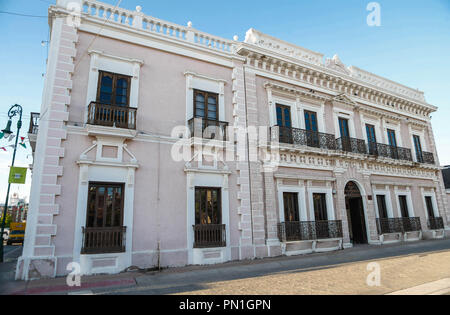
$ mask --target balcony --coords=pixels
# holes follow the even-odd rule
[[[228,122],[223,122],[215,120],[211,120],[199,117],[197,117],[188,121],[188,126],[191,133],[191,137],[201,138],[206,139],[214,140],[227,141],[227,134],[226,134],[228,126]]]
[[[40,113],[31,113],[31,115],[29,129],[28,133],[31,135],[37,135],[38,131],[40,115]]]
[[[434,154],[429,152],[423,152],[420,154],[421,153],[416,154],[417,161],[418,163],[429,164],[434,165],[435,163]]]
[[[121,253],[125,252],[125,243],[126,227],[97,228],[88,228],[82,227],[83,237],[83,246],[80,254],[100,254],[117,253]]]
[[[278,224],[278,237],[281,242],[306,241],[318,240],[323,239],[334,239],[343,237],[342,226],[342,221],[305,221],[301,222],[285,222]]]
[[[360,139],[345,137],[336,140],[337,149],[341,151],[355,153],[363,154],[367,154],[367,149],[365,141]]]
[[[88,107],[88,115],[87,124],[92,125],[96,125],[100,126],[120,128],[127,129],[136,130],[136,116],[137,110],[136,108],[116,106],[95,102],[91,102]]]
[[[419,216],[414,218],[389,218],[377,219],[377,226],[379,235],[385,234],[396,233],[402,233],[420,231],[422,230]]]
[[[368,151],[369,155],[373,155],[373,156],[389,158],[399,160],[412,161],[412,157],[411,150],[407,148],[398,147],[379,143],[369,142],[368,145]]]
[[[271,129],[273,135],[278,134],[278,138],[280,143],[299,145],[331,150],[337,150],[336,141],[334,135],[301,129],[276,126]]]
[[[428,221],[428,228],[431,230],[442,230],[444,229],[444,225],[443,218],[441,217],[438,217],[434,218],[430,218]]]
[[[194,235],[194,248],[211,248],[226,247],[226,226],[222,224],[206,224],[202,225],[193,225]]]

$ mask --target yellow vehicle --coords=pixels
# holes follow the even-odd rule
[[[10,223],[10,229],[9,236],[7,241],[7,245],[11,245],[14,243],[19,243],[23,244],[24,242],[25,233],[26,223]]]

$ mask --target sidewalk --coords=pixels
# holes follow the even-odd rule
[[[86,276],[81,278],[82,286],[71,288],[66,285],[66,278],[49,279],[29,282],[13,281],[15,264],[10,262],[0,267],[0,294],[202,294],[254,294],[268,293],[273,294],[336,294],[385,294],[399,291],[401,295],[411,292],[423,292],[417,294],[427,294],[426,289],[439,287],[432,292],[445,293],[446,278],[450,278],[450,264],[441,263],[450,258],[450,239],[440,241],[423,241],[414,243],[385,246],[361,246],[343,251],[302,256],[272,258],[261,260],[234,262],[211,266],[192,266],[181,268],[166,269],[159,272],[136,271],[113,275]],[[384,264],[386,275],[385,287],[381,289],[367,289],[359,278],[364,279],[367,262],[376,260]],[[262,287],[274,288],[271,283],[290,280],[295,281],[291,287],[274,291],[263,291]],[[395,278],[399,273],[395,270],[405,263],[411,264],[406,268],[410,274],[401,275],[399,279]],[[438,284],[415,288],[414,291],[400,291],[406,289],[442,279]],[[352,288],[347,282],[345,278],[351,279],[351,275],[355,280]],[[326,288],[317,288],[317,283],[326,284]],[[429,274],[421,270],[430,265]],[[305,283],[310,283],[311,288],[306,288]],[[300,288],[299,283],[304,284]],[[433,264],[438,267],[432,268]]]

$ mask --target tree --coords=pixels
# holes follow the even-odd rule
[[[10,214],[8,212],[6,215],[5,228],[8,228],[9,230],[10,226],[11,221],[12,223],[12,218]],[[3,219],[3,214],[0,218],[0,225]]]

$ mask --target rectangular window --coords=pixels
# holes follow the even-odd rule
[[[195,224],[199,225],[222,224],[221,201],[221,188],[201,188],[197,187],[195,190]]]
[[[434,209],[433,205],[432,198],[431,196],[426,196],[425,198],[426,204],[428,215],[428,216],[430,219],[435,218]]]
[[[284,105],[276,104],[277,120],[277,125],[281,127],[291,128],[292,126],[290,107]]]
[[[327,209],[326,198],[326,194],[316,193],[314,194],[313,195],[313,201],[314,207],[315,221],[326,221],[328,220]]]
[[[316,112],[306,111],[305,109],[304,113],[305,121],[305,129],[309,131],[318,132],[318,127],[317,114]]]
[[[409,214],[407,200],[407,196],[403,195],[400,195],[399,198],[399,202],[400,206],[401,216],[404,218],[409,218]]]
[[[388,216],[386,204],[386,200],[385,195],[377,195],[377,202],[379,214],[379,218],[381,219],[385,219],[389,217]]]
[[[199,90],[194,90],[194,116],[197,118],[203,118],[207,120],[218,121],[219,119],[219,102],[218,94]]]
[[[87,212],[87,217],[86,228],[97,228],[120,227],[123,225],[124,190],[124,184],[114,184],[94,183],[90,183],[89,186]]]
[[[421,137],[417,135],[413,135],[413,140],[416,153],[416,157],[418,162],[421,163],[423,163],[423,159],[422,148],[420,138]]]
[[[375,126],[368,124],[366,124],[366,130],[368,142],[369,152],[369,154],[373,155],[377,155],[377,142],[375,130]]]
[[[123,107],[129,107],[131,77],[119,74],[102,71],[99,71],[99,79],[97,91],[97,102],[102,104],[113,105]]]
[[[298,199],[298,193],[290,193],[285,192],[283,195],[284,206],[285,222],[300,222],[299,218]]]
[[[339,126],[340,130],[341,138],[350,138],[349,127],[348,119],[343,118],[339,118]]]
[[[393,147],[397,147],[396,135],[394,130],[388,129],[387,132],[388,137],[388,141],[389,145]]]

